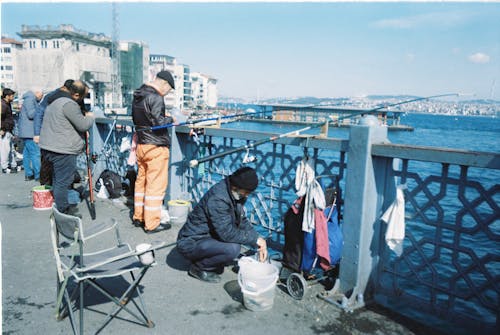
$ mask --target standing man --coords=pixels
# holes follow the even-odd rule
[[[42,125],[44,115],[45,111],[49,104],[61,97],[71,98],[70,92],[70,88],[74,81],[75,80],[69,79],[64,82],[63,86],[62,86],[47,94],[45,96],[40,103],[40,108],[38,109],[34,119],[34,135],[33,139],[35,143],[39,144],[39,137]],[[46,159],[42,151],[41,157],[40,176],[40,185],[52,185],[52,166]]]
[[[89,112],[82,114],[81,108],[79,104],[84,98],[88,92],[88,88],[82,81],[75,81],[70,88],[70,98],[66,97],[60,97],[47,107],[44,117],[40,135],[40,140],[39,145],[48,162],[52,164],[53,187],[54,199],[58,210],[64,213],[81,217],[76,206],[69,206],[68,201],[68,189],[73,182],[76,169],[77,155],[84,151],[85,143],[84,139],[85,132],[91,128],[94,122],[93,113]]]
[[[41,90],[36,89],[36,90],[26,92],[23,96],[23,102],[18,122],[18,136],[24,141],[23,158],[23,163],[25,174],[25,181],[29,181],[34,179],[38,181],[40,177],[40,150],[37,143],[34,140],[34,119],[36,114],[40,107],[39,102],[42,98],[43,94]]]
[[[244,211],[244,207],[247,197],[258,187],[258,178],[255,170],[249,167],[244,167],[237,170],[231,175],[211,187],[188,216],[187,221],[178,233],[177,246],[179,252],[192,262],[188,274],[193,277],[206,282],[216,283],[220,281],[220,275],[223,271],[225,265],[230,264],[240,253],[242,244],[258,247],[260,261],[265,261],[267,257],[267,244],[264,238],[260,237],[246,217]]]
[[[137,226],[142,226],[146,233],[153,233],[159,231],[162,205],[168,183],[168,171],[170,139],[167,127],[157,130],[149,130],[149,127],[170,124],[174,121],[171,115],[165,113],[165,106],[163,97],[170,91],[175,88],[174,78],[170,72],[163,70],[157,74],[155,79],[151,82],[144,84],[134,92],[134,97],[132,107],[132,113],[133,121],[137,131],[137,145],[136,152],[138,168],[138,175],[135,183],[133,223]]]
[[[14,121],[11,104],[14,100],[15,92],[9,88],[5,88],[2,92],[1,106],[0,137],[0,158],[1,168],[3,173],[17,172],[18,171],[14,168],[18,166],[13,157],[10,168],[9,167],[9,162],[11,158],[12,154],[12,142],[13,136],[12,132],[15,124]]]

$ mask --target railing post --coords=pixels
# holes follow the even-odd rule
[[[379,258],[380,223],[378,218],[384,201],[384,194],[392,169],[389,160],[380,158],[372,158],[371,151],[372,144],[377,143],[387,142],[387,127],[380,126],[376,117],[369,115],[362,118],[359,124],[351,126],[350,132],[345,192],[343,219],[343,232],[344,242],[339,277],[333,290],[324,299],[345,309],[350,310],[363,306],[365,294],[370,295],[369,284],[375,275]]]
[[[170,153],[169,172],[169,181],[166,196],[165,202],[171,199],[176,199],[182,194],[183,175],[185,168],[183,153],[182,149],[184,145],[186,134],[176,132],[174,127],[169,129],[171,141]]]

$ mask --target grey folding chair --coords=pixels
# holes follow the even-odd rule
[[[93,287],[105,297],[116,304],[114,310],[107,314],[102,326],[95,333],[99,333],[122,309],[129,313],[138,322],[127,319],[119,318],[151,328],[155,326],[146,311],[143,299],[138,286],[149,268],[154,265],[154,250],[165,246],[165,242],[156,242],[148,248],[140,251],[134,250],[127,244],[121,242],[116,220],[112,219],[100,224],[95,223],[84,227],[81,218],[64,214],[58,211],[54,204],[50,219],[51,225],[51,236],[57,270],[57,291],[56,318],[62,321],[68,314],[74,334],[84,334],[84,312],[85,308],[84,291],[89,287]],[[115,232],[112,244],[103,249],[84,252],[90,240],[98,237],[105,238],[108,232]],[[123,278],[125,274],[130,274],[132,281],[126,281],[128,286],[118,299],[104,284]],[[77,331],[74,309],[79,309],[79,331]],[[133,311],[128,307],[131,300],[136,307]],[[139,304],[135,301],[137,296]]]

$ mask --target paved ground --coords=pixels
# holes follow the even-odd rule
[[[242,295],[237,282],[237,275],[227,267],[222,282],[218,284],[206,284],[186,275],[188,264],[173,247],[159,251],[156,256],[158,265],[150,270],[142,282],[144,298],[156,327],[152,330],[124,320],[114,320],[104,329],[103,334],[248,334],[439,334],[405,318],[393,314],[376,306],[361,309],[352,313],[346,313],[316,297],[322,286],[314,285],[307,291],[304,300],[294,301],[281,286],[277,286],[273,309],[263,312],[251,312],[242,305]],[[49,211],[33,211],[30,191],[36,182],[24,182],[24,174],[10,175],[0,174],[0,219],[2,231],[2,274],[3,334],[71,334],[69,319],[58,322],[54,319],[56,274],[49,233]],[[145,235],[141,229],[133,227],[129,218],[130,210],[125,205],[97,199],[97,222],[113,216],[119,220],[122,239],[134,246],[139,243],[156,240],[174,242],[179,227],[174,225],[171,229],[152,235]],[[88,290],[90,304],[85,311],[87,333],[94,333],[103,317],[102,311],[107,312],[113,305],[93,298],[93,292]],[[81,203],[80,208],[86,222],[91,222],[85,203]],[[112,285],[119,286],[121,281],[117,280]]]

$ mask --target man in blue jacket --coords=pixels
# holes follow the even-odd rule
[[[34,140],[34,120],[39,108],[39,102],[42,98],[43,94],[41,90],[35,89],[35,90],[27,92],[23,94],[23,102],[18,122],[18,137],[22,139],[24,143],[23,156],[23,163],[25,174],[25,181],[33,180],[34,179],[38,181],[40,177],[40,150],[37,143]]]
[[[259,236],[245,215],[243,206],[249,194],[253,192],[258,186],[258,178],[255,170],[249,167],[244,167],[237,170],[233,174],[219,182],[209,189],[189,215],[187,221],[178,233],[177,246],[180,253],[192,263],[188,272],[190,276],[206,282],[216,283],[220,281],[220,275],[223,271],[225,265],[229,264],[240,255],[241,244],[257,247],[259,251],[259,260],[264,261],[267,257],[267,247],[265,239]]]

